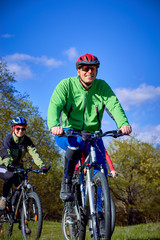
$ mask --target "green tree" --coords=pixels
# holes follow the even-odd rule
[[[30,176],[31,182],[34,186],[41,199],[44,213],[44,217],[51,219],[60,219],[62,211],[62,203],[59,198],[60,185],[63,171],[61,154],[55,144],[54,137],[49,131],[45,120],[41,116],[37,107],[33,106],[32,102],[28,100],[28,95],[23,95],[15,89],[14,85],[16,81],[13,74],[7,69],[7,64],[2,61],[1,59],[0,64],[0,120],[0,148],[4,138],[7,134],[11,133],[11,127],[10,122],[14,117],[18,116],[22,116],[26,118],[28,123],[27,128],[26,135],[28,135],[36,146],[39,153],[46,166],[51,166],[50,171],[45,175],[40,175],[31,174]],[[25,166],[31,166],[37,168],[28,153],[23,160]]]
[[[117,179],[113,180],[110,179],[110,183],[112,195],[117,208],[117,223],[122,225],[126,224],[130,225],[148,221],[154,221],[159,220],[160,212],[159,202],[160,202],[159,186],[160,170],[160,152],[156,148],[149,144],[144,142],[139,141],[133,137],[129,137],[126,139],[118,140],[114,140],[110,143],[108,151],[110,155],[116,169],[119,174]]]
[[[14,95],[15,90],[13,86],[13,85],[15,82],[13,74],[10,73],[7,68],[5,63],[2,61],[0,61],[0,117],[1,121],[0,122],[1,126],[0,131],[0,143],[1,143],[7,131],[7,123],[10,116],[14,107],[15,100]],[[8,108],[8,110],[6,113],[6,109]]]
[[[63,174],[62,157],[58,150],[59,150],[55,145],[54,139],[52,135],[48,130],[46,126],[46,122],[39,116],[33,116],[29,125],[29,129],[26,131],[33,132],[30,135],[34,143],[37,147],[37,149],[42,159],[46,164],[47,166],[51,166],[50,170],[45,176],[39,175],[35,175],[37,176],[32,175],[32,182],[35,187],[36,192],[37,192],[41,199],[43,207],[44,217],[48,219],[56,220],[61,219],[62,209],[62,203],[59,198],[60,187]],[[30,164],[31,162],[31,158],[29,155],[25,157],[26,163],[33,166],[35,163]]]

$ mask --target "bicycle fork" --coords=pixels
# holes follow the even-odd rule
[[[93,168],[91,168],[91,171],[88,167],[87,170],[87,180],[88,186],[87,186],[89,198],[90,208],[90,212],[91,216],[94,215],[95,215],[95,207],[94,202],[93,187],[93,182],[91,180],[91,176],[93,176]],[[93,146],[91,146],[91,154],[90,158],[91,164],[94,164],[96,162],[96,158],[95,147]]]
[[[26,193],[24,189],[22,187],[22,192],[23,196],[22,197],[23,209],[24,213],[25,221],[27,221],[27,214],[26,201],[25,203],[26,197]]]
[[[93,186],[92,188],[93,184],[91,180],[90,174],[90,170],[88,168],[87,171],[87,187],[89,200],[90,205],[89,203],[90,207],[90,212],[91,216],[95,214],[94,197],[93,196]]]

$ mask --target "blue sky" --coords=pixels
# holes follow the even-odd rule
[[[63,79],[68,77],[77,75],[75,67],[75,62],[79,56],[86,53],[90,53],[97,56],[101,63],[98,74],[98,78],[104,79],[112,88],[117,95],[124,109],[135,134],[139,139],[147,141],[150,143],[160,143],[160,32],[160,4],[159,0],[102,0],[98,1],[92,0],[89,1],[63,0],[56,1],[52,0],[31,0],[1,0],[0,5],[0,55],[7,63],[10,70],[16,73],[15,79],[17,80],[16,89],[22,93],[28,93],[33,104],[38,107],[43,118],[46,119],[49,101],[53,91],[57,84]],[[115,129],[116,125],[105,112],[103,120],[102,129],[107,130]]]

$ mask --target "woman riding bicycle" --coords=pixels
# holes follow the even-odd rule
[[[10,189],[13,183],[16,187],[20,184],[20,181],[19,176],[13,173],[15,167],[19,167],[21,168],[23,167],[23,163],[22,159],[26,153],[27,152],[31,155],[36,165],[40,168],[41,168],[44,173],[48,171],[44,164],[39,155],[35,146],[29,137],[25,135],[25,131],[27,126],[27,122],[25,118],[21,117],[16,117],[11,121],[12,129],[12,134],[10,134],[4,138],[0,152],[0,178],[4,180],[3,190],[2,197],[0,200],[0,210],[4,210],[6,206],[6,199],[8,195]]]
[[[92,133],[101,129],[101,123],[104,110],[106,110],[109,114],[115,120],[118,127],[122,132],[122,134],[131,134],[131,129],[126,116],[117,98],[107,83],[103,80],[96,78],[100,62],[96,56],[90,54],[86,54],[79,57],[76,63],[76,67],[78,75],[77,77],[71,77],[63,80],[58,84],[53,93],[50,102],[48,112],[48,127],[55,136],[56,143],[64,150],[66,151],[65,157],[64,176],[62,183],[60,196],[62,200],[66,200],[72,198],[71,183],[74,170],[76,164],[81,157],[82,151],[85,157],[89,154],[90,146],[89,141],[85,141],[79,136],[71,138],[62,137],[58,137],[63,134],[63,129],[69,129],[77,131],[88,131]],[[98,163],[106,167],[105,152],[105,148],[102,139],[98,139],[95,144],[97,159]],[[107,167],[106,172],[107,174]]]

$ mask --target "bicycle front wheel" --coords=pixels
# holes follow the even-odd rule
[[[76,211],[75,212],[76,208],[74,200],[73,202],[66,202],[64,205],[64,207],[62,217],[62,228],[63,236],[65,240],[75,240],[79,239],[79,233],[80,229],[81,217],[79,214],[80,213]]]
[[[25,200],[24,205],[22,208],[21,219],[21,230],[23,238],[24,239],[37,239],[40,237],[42,228],[42,221],[43,223],[42,214],[42,207],[41,202],[38,196],[35,192],[31,192],[29,193],[28,193]]]
[[[97,220],[98,224],[99,238],[102,239],[110,240],[111,236],[111,231],[112,233],[111,226],[111,203],[110,192],[109,188],[108,181],[103,173],[99,172],[95,174],[93,178],[94,188],[94,198],[96,213]]]
[[[115,226],[116,220],[116,208],[114,203],[111,197],[111,236],[113,234]]]

